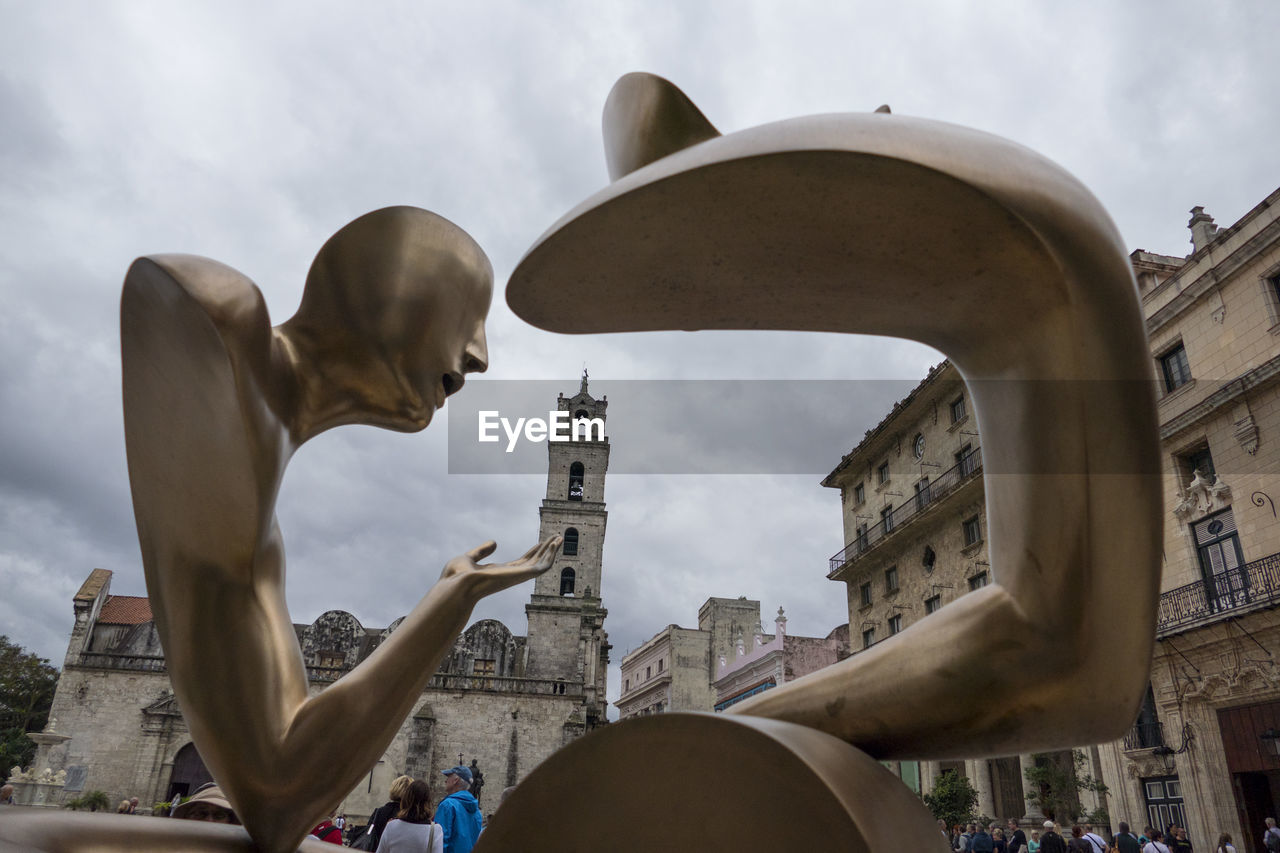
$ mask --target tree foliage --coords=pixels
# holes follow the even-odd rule
[[[43,730],[46,725],[58,678],[58,670],[47,661],[13,643],[4,635],[0,635],[0,772],[7,773],[12,766],[27,767],[34,755],[37,745],[25,736],[27,732]]]
[[[1099,813],[1094,815],[1084,815],[1079,795],[1086,790],[1104,795],[1108,790],[1106,785],[1086,772],[1087,762],[1085,754],[1080,750],[1072,750],[1070,764],[1055,754],[1037,754],[1033,756],[1036,766],[1026,769],[1024,774],[1028,782],[1026,799],[1039,807],[1044,814],[1062,824],[1069,824],[1081,819],[1099,818],[1091,822],[1109,824],[1104,809],[1099,809]]]
[[[969,822],[973,818],[979,796],[966,776],[953,772],[948,772],[941,775],[935,784],[933,791],[924,795],[924,802],[936,819],[945,820],[948,827]]]

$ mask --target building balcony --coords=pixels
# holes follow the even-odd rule
[[[658,687],[665,688],[671,684],[671,670],[667,669],[653,675],[649,678],[641,681],[633,682],[630,689],[624,689],[617,702],[631,700]],[[624,677],[623,684],[627,683]]]
[[[1136,723],[1124,738],[1123,744],[1125,751],[1132,751],[1157,748],[1166,745],[1161,721],[1141,722]]]
[[[862,531],[842,550],[830,558],[828,578],[833,579],[849,565],[877,547],[884,539],[911,523],[919,515],[973,479],[979,476],[982,470],[981,448],[975,448],[954,466],[941,474],[922,489],[893,510],[887,517],[874,526]]]
[[[1280,604],[1280,554],[1274,554],[1255,561],[1215,574],[1209,579],[1193,582],[1161,594],[1159,602],[1157,636],[1162,638],[1249,612]]]

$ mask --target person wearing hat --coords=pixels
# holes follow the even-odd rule
[[[233,807],[216,784],[208,783],[202,787],[188,800],[180,804],[174,809],[172,816],[176,818],[240,825],[240,821],[235,814]]]
[[[1046,820],[1043,825],[1044,830],[1040,842],[1040,853],[1068,853],[1067,843],[1058,832],[1056,823],[1051,820]]]
[[[444,853],[469,853],[475,845],[483,825],[483,817],[477,800],[469,791],[473,777],[469,768],[459,765],[442,771],[446,781],[446,796],[440,803],[435,814],[435,821],[442,828],[444,843]]]

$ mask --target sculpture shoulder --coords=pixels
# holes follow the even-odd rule
[[[240,338],[246,343],[265,343],[262,337],[270,332],[270,321],[265,301],[260,290],[249,278],[233,268],[211,259],[193,255],[167,254],[141,257],[132,264],[125,278],[123,300],[127,303],[151,305],[173,318],[180,313],[171,310],[174,302],[189,299],[197,305],[223,337],[229,336]]]

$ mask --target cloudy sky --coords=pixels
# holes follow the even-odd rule
[[[488,327],[494,380],[555,380],[572,393],[585,363],[598,393],[611,395],[611,433],[622,436],[628,380],[771,379],[894,379],[907,388],[942,356],[911,342],[852,336],[750,333],[559,336],[528,327],[506,308],[500,289],[524,250],[559,216],[607,182],[599,131],[601,106],[614,80],[632,69],[659,73],[680,85],[724,133],[796,115],[876,108],[971,126],[1016,140],[1060,162],[1099,195],[1130,247],[1184,256],[1188,210],[1198,203],[1227,226],[1280,184],[1280,94],[1274,48],[1280,5],[1263,2],[952,2],[872,3],[792,2],[289,3],[4,3],[0,7],[0,619],[0,632],[60,664],[72,622],[71,596],[94,566],[114,571],[113,593],[144,595],[125,465],[119,391],[118,300],[123,273],[138,254],[181,251],[217,258],[258,282],[277,323],[293,313],[311,257],[329,234],[364,211],[407,203],[436,211],[470,231],[493,260],[499,285]],[[372,627],[389,624],[426,591],[446,559],[492,537],[510,559],[534,543],[544,477],[448,474],[447,428],[441,422],[414,436],[354,426],[325,434],[302,449],[289,469],[279,507],[289,558],[288,599],[295,622],[341,607]],[[791,633],[824,634],[847,618],[843,588],[825,580],[826,558],[842,547],[838,495],[817,485],[821,474],[616,474],[609,479],[604,595],[614,653],[610,700],[617,697],[616,663],[669,622],[690,626],[707,596],[747,596],[788,611]],[[821,437],[831,467],[885,411],[883,396],[868,392],[829,401],[848,431]],[[749,416],[731,411],[690,414],[673,440],[694,443]],[[521,634],[530,584],[484,603],[476,615],[498,617]],[[776,445],[812,441],[801,422],[773,417],[759,426]]]

